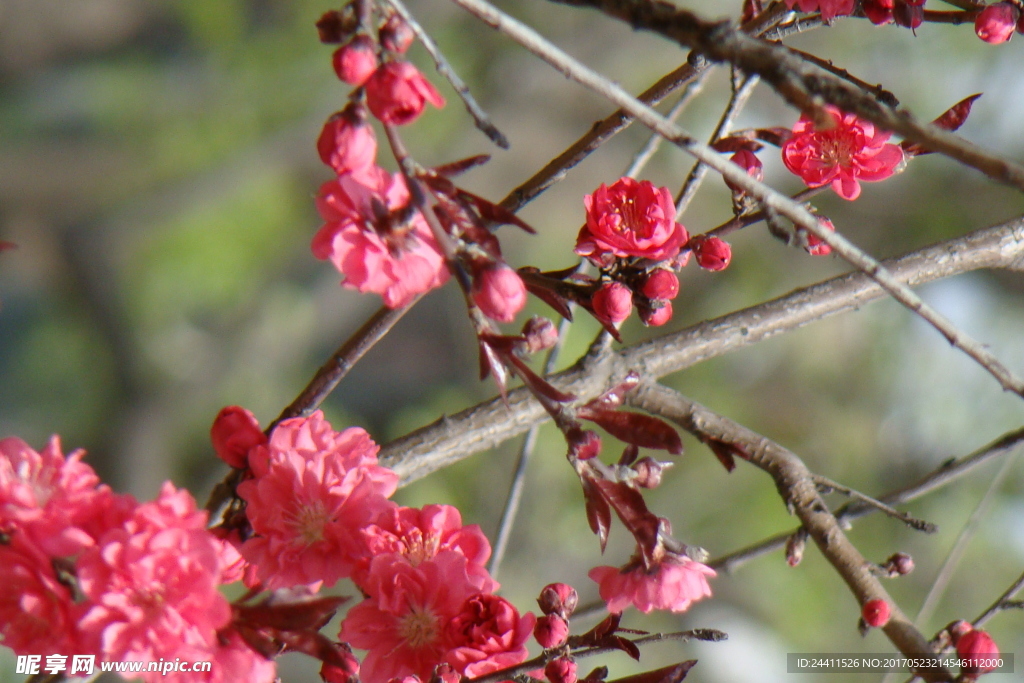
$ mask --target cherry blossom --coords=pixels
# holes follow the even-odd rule
[[[666,188],[657,188],[649,181],[639,182],[625,176],[609,187],[603,184],[591,195],[585,196],[584,201],[587,213],[587,221],[577,237],[576,253],[589,258],[597,264],[605,264],[617,257],[641,257],[656,261],[670,259],[676,256],[687,239],[685,227],[675,221],[675,207],[671,192]]]
[[[620,613],[632,603],[641,611],[647,613],[654,609],[681,612],[689,608],[692,602],[712,595],[707,580],[707,576],[715,576],[715,571],[703,564],[682,556],[666,554],[662,561],[648,569],[640,562],[635,560],[622,569],[605,566],[593,568],[588,575],[599,584],[600,597],[606,601],[608,611]]]
[[[860,196],[860,181],[879,181],[889,177],[900,169],[904,161],[904,154],[898,145],[886,143],[891,133],[877,130],[873,124],[852,114],[844,113],[834,106],[826,105],[824,109],[833,126],[825,130],[816,130],[812,118],[804,114],[793,128],[793,134],[782,146],[783,161],[789,170],[802,178],[809,187],[819,187],[829,183],[837,194],[847,200],[853,200]]]
[[[378,227],[382,211],[399,211],[409,202],[409,194],[401,174],[392,175],[374,166],[359,176],[347,175],[323,184],[316,204],[325,223],[313,239],[312,252],[317,258],[330,260],[345,277],[343,285],[364,292],[374,292],[382,295],[385,305],[395,309],[406,305],[417,295],[444,284],[449,276],[445,261],[422,214],[415,212],[406,226]]]
[[[257,566],[257,575],[268,589],[299,585],[333,584],[339,579],[350,575],[362,547],[357,531],[390,504],[386,499],[397,487],[397,474],[376,464],[377,446],[362,428],[350,428],[338,434],[318,411],[309,417],[285,420],[274,429],[268,444],[250,451],[249,460],[254,477],[238,485],[238,494],[247,504],[247,514],[255,535],[241,546],[242,555]]]
[[[367,104],[374,116],[387,124],[404,125],[412,122],[422,114],[427,102],[439,108],[445,106],[445,100],[432,84],[424,77],[413,64],[403,61],[396,61],[381,65],[365,84]]]
[[[461,611],[447,625],[447,637],[452,647],[445,657],[446,661],[466,676],[479,676],[520,663],[527,658],[528,652],[525,644],[531,635],[537,618],[531,612],[521,617],[513,605],[506,600],[498,596],[481,593],[470,597],[462,607]]]
[[[19,654],[35,654],[45,652],[67,652],[76,647],[78,638],[75,626],[76,610],[69,590],[57,580],[50,558],[34,547],[23,543],[16,537],[8,544],[0,545],[0,636],[3,644]]]

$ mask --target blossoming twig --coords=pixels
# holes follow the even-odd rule
[[[580,84],[602,95],[629,112],[646,125],[721,173],[724,177],[764,204],[766,208],[776,210],[829,246],[835,252],[881,285],[892,297],[933,326],[953,345],[962,350],[995,377],[1003,388],[1024,397],[1024,382],[982,345],[958,329],[952,322],[925,303],[917,294],[874,259],[836,232],[829,231],[805,208],[748,175],[743,169],[724,158],[649,107],[636,100],[620,87],[571,57],[528,27],[498,10],[483,0],[452,0],[492,27],[508,35],[525,48]],[[1015,177],[1017,166],[1004,160],[998,160],[1011,177]],[[721,24],[703,28],[716,34],[723,33]],[[1024,189],[1024,168],[1020,168],[1020,187]],[[688,21],[704,26],[697,18],[690,15]],[[619,3],[609,0],[608,7],[618,7]],[[751,70],[764,76],[764,68]],[[738,59],[733,62],[746,68]],[[588,4],[581,1],[568,4]],[[593,4],[604,7],[604,2]],[[943,151],[929,144],[936,151]]]
[[[490,140],[503,149],[509,149],[510,144],[507,138],[491,121],[486,113],[475,100],[465,82],[459,77],[431,37],[415,19],[400,0],[386,0],[405,21],[417,36],[434,61],[437,70],[451,85],[465,105],[477,128],[483,132]]]

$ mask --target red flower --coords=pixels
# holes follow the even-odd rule
[[[835,125],[827,130],[816,130],[810,117],[803,115],[794,127],[792,136],[782,147],[783,161],[789,170],[802,178],[809,187],[818,187],[830,183],[837,194],[845,199],[854,200],[860,195],[859,181],[879,181],[889,177],[898,171],[904,160],[903,152],[898,145],[886,143],[891,133],[876,130],[873,124],[850,114],[844,113],[834,106],[826,105],[825,110]]]
[[[231,467],[238,468],[246,467],[249,449],[264,444],[268,441],[259,426],[258,422],[251,412],[238,406],[229,406],[222,409],[215,419],[211,429],[211,438],[216,454]]]
[[[448,623],[447,633],[452,649],[445,657],[446,661],[465,676],[476,677],[520,663],[527,658],[528,652],[525,644],[532,633],[536,618],[531,612],[521,617],[513,605],[501,597],[481,593],[467,599],[460,612]]]
[[[697,236],[690,240],[687,246],[692,250],[700,267],[712,271],[719,271],[725,269],[731,261],[731,245],[717,237]]]
[[[729,160],[745,170],[748,175],[752,178],[759,181],[763,180],[763,164],[753,151],[746,149],[739,149]],[[725,183],[733,192],[742,193],[744,190],[727,179],[725,179]]]
[[[640,182],[624,177],[609,187],[603,184],[591,195],[587,195],[584,200],[587,212],[587,223],[578,235],[575,252],[599,264],[609,262],[614,257],[639,257],[657,261],[667,260],[676,256],[687,239],[685,227],[675,221],[675,208],[671,192],[666,188],[657,188],[649,181]]]
[[[993,44],[997,44],[1009,41],[1021,16],[1021,11],[1015,4],[1005,1],[986,6],[977,16],[975,22],[975,30],[978,37],[984,41]]]
[[[820,11],[822,18],[826,21],[830,21],[837,16],[848,15],[852,14],[854,5],[854,0],[785,0],[788,7],[792,9],[795,5],[799,4],[800,10],[804,12]]]
[[[604,285],[593,295],[591,303],[595,316],[600,320],[616,325],[628,318],[632,310],[632,292],[625,286],[617,282],[612,282]]]
[[[339,175],[350,173],[360,173],[374,166],[377,150],[377,143],[372,127],[365,122],[365,108],[350,108],[332,115],[325,124],[317,141],[317,149],[321,160]]]
[[[336,73],[341,80],[353,86],[362,86],[378,68],[378,60],[374,43],[368,36],[358,36],[342,47],[335,51],[333,58],[333,65]]]
[[[956,644],[957,653],[963,658],[968,659],[968,664],[963,670],[968,673],[984,673],[992,670],[995,666],[982,666],[984,660],[998,659],[1000,651],[994,640],[987,632],[980,630],[972,630],[959,637]]]
[[[402,61],[388,63],[378,68],[366,83],[367,104],[374,115],[384,123],[396,125],[404,125],[410,123],[420,116],[428,102],[439,108],[445,106],[445,100],[429,81],[412,64]]]
[[[647,570],[641,562],[632,562],[622,569],[604,566],[592,569],[587,575],[599,584],[600,597],[606,601],[608,611],[620,613],[631,604],[646,614],[654,609],[684,612],[692,602],[712,595],[706,577],[715,575],[715,571],[703,564],[682,556],[667,555],[662,561]]]

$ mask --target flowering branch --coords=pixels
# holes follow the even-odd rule
[[[799,517],[808,533],[815,541],[822,553],[845,581],[861,606],[873,600],[881,600],[890,606],[890,617],[882,629],[899,650],[909,656],[923,657],[932,651],[927,640],[892,600],[871,570],[871,565],[845,536],[837,520],[819,496],[812,474],[797,456],[774,442],[685,398],[673,390],[661,385],[650,383],[641,386],[628,398],[631,404],[670,420],[705,440],[711,439],[735,451],[737,455],[771,475],[785,504]],[[937,669],[920,669],[918,674],[930,681],[952,681],[949,671]]]

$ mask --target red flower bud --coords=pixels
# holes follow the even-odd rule
[[[886,561],[885,565],[890,577],[906,575],[912,572],[914,568],[914,562],[911,556],[908,554],[900,552],[893,555]]]
[[[578,594],[573,587],[563,583],[552,583],[543,588],[537,601],[541,611],[545,614],[556,614],[565,618],[573,613],[578,603]]]
[[[511,322],[525,305],[527,292],[525,285],[515,270],[504,264],[483,268],[474,281],[472,291],[473,300],[487,317],[500,322]]]
[[[885,600],[879,599],[873,599],[868,601],[863,605],[862,612],[862,618],[867,625],[873,627],[881,627],[887,624],[891,615],[891,608]]]
[[[352,86],[362,86],[377,69],[379,63],[374,42],[368,36],[357,36],[344,46],[335,51],[333,58],[333,65],[338,78]]]
[[[745,170],[750,177],[759,181],[763,180],[763,165],[759,158],[751,150],[745,149],[740,149],[732,156],[730,160]],[[725,183],[733,192],[742,193],[744,190],[727,179],[725,179]]]
[[[878,25],[890,23],[894,20],[892,11],[894,4],[893,0],[863,0],[862,7],[865,14],[873,24]]]
[[[719,271],[725,269],[731,261],[731,245],[717,237],[696,236],[688,242],[688,246],[693,252],[699,266],[710,271]]]
[[[671,302],[665,300],[657,308],[651,307],[644,307],[639,309],[640,318],[642,323],[647,326],[659,326],[668,322],[671,318],[673,314],[673,308]]]
[[[565,643],[569,633],[569,626],[567,620],[556,614],[548,614],[538,618],[534,630],[534,636],[537,641],[544,649],[548,649],[561,646]]]
[[[679,280],[675,273],[668,269],[662,268],[656,268],[647,274],[642,286],[642,291],[643,295],[652,300],[661,300],[665,301],[673,299],[678,295],[679,289]]]
[[[550,683],[576,683],[577,679],[577,666],[574,660],[566,657],[560,657],[551,661],[545,666],[544,673]]]
[[[339,176],[367,169],[374,165],[377,151],[377,143],[372,127],[365,122],[365,107],[350,107],[343,111],[332,115],[325,124],[317,141],[317,150],[322,161],[333,169]]]
[[[985,7],[977,16],[975,22],[975,30],[978,37],[984,41],[993,44],[1007,42],[1012,36],[1018,22],[1021,18],[1021,11],[1013,2],[1003,1]]]
[[[831,253],[831,247],[815,235],[807,233],[807,243],[805,248],[808,253],[812,255],[827,255]],[[830,219],[822,217],[818,218],[819,225],[830,231],[834,232],[835,228]]]
[[[625,286],[617,282],[612,282],[604,285],[593,295],[591,303],[595,316],[601,320],[613,324],[618,324],[628,318],[632,310],[632,292]]]
[[[664,462],[658,461],[648,456],[641,459],[631,466],[637,475],[633,481],[639,486],[643,488],[652,489],[660,485],[664,470],[672,466],[672,462]]]
[[[807,533],[802,529],[789,536],[786,542],[785,549],[785,555],[787,563],[790,567],[796,567],[801,563],[805,552]]]
[[[522,334],[526,339],[528,352],[533,353],[553,347],[558,342],[558,330],[552,321],[547,318],[539,316],[534,316],[525,324],[522,330]]]
[[[411,45],[415,37],[413,30],[405,20],[397,14],[393,14],[387,21],[380,31],[380,38],[385,48],[391,51],[399,53],[405,53]]]
[[[987,632],[980,630],[973,630],[960,637],[956,645],[957,652],[961,658],[965,658],[969,660],[968,666],[962,668],[965,673],[985,673],[997,667],[991,666],[982,666],[983,661],[999,657],[1000,650],[992,638]]]
[[[401,61],[387,63],[379,68],[366,83],[367,104],[373,114],[383,122],[395,125],[406,125],[420,116],[428,102],[439,108],[444,106],[445,100],[429,81],[410,63]]]
[[[919,5],[914,5],[906,0],[895,0],[893,11],[893,19],[896,24],[905,27],[915,30],[923,23],[924,11],[923,7]]]
[[[247,458],[249,450],[268,441],[260,428],[258,422],[252,413],[238,406],[229,406],[222,409],[215,419],[210,432],[212,443],[218,456],[233,468],[243,468],[247,466]]]
[[[973,624],[964,620],[959,620],[950,624],[946,629],[949,632],[953,646],[956,646],[961,637],[974,630]]]

